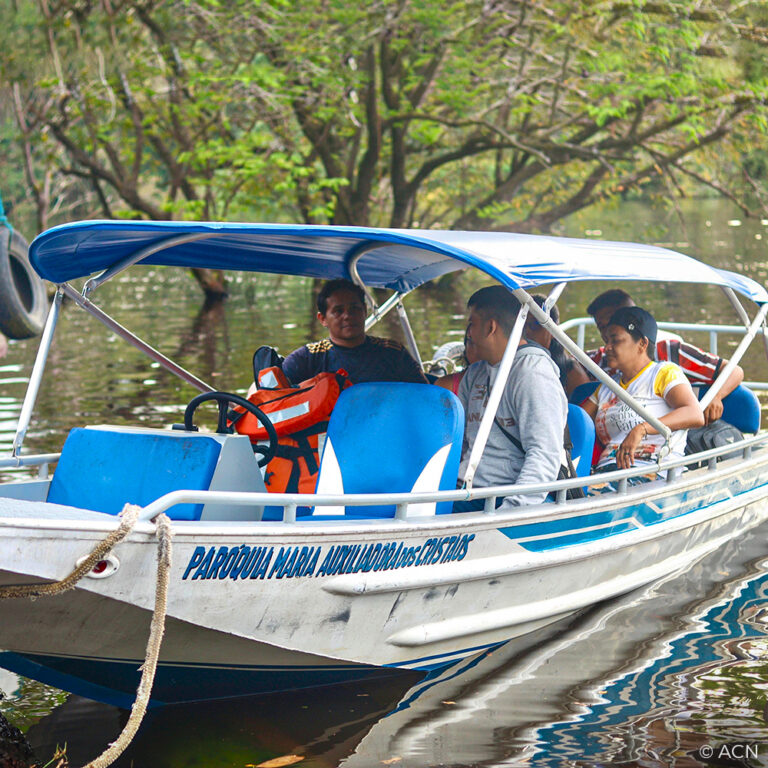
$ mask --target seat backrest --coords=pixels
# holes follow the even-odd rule
[[[567,420],[570,435],[573,446],[571,453],[571,457],[578,476],[583,477],[590,474],[594,446],[596,434],[594,424],[589,415],[579,405],[569,404]]]
[[[592,395],[600,383],[596,381],[590,381],[576,386],[571,393],[569,397],[569,402],[576,405],[580,405]]]
[[[753,391],[741,383],[722,400],[723,406],[722,420],[730,424],[745,433],[756,433],[760,428],[761,416],[759,400]],[[710,387],[698,387],[698,398],[701,399]]]
[[[129,503],[145,506],[166,493],[176,490],[209,490],[222,446],[214,438],[196,434],[165,432],[158,430],[139,431],[95,428],[75,428],[70,431],[51,481],[47,501],[117,515]],[[177,520],[200,520],[203,504],[185,504],[174,506],[168,515]]]
[[[464,410],[458,398],[446,389],[431,385],[395,382],[370,382],[355,385],[342,392],[331,415],[324,447],[316,490],[317,494],[423,492],[456,489],[464,425]],[[317,516],[344,515],[356,517],[393,517],[395,512],[394,504],[362,507],[316,507]],[[409,506],[409,515],[443,514],[451,512],[452,502]]]

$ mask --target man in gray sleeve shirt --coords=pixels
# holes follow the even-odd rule
[[[519,483],[542,483],[556,480],[563,456],[563,437],[567,411],[567,403],[557,367],[544,347],[523,338],[520,343],[490,434],[474,479],[474,488]],[[458,395],[465,409],[466,421],[460,476],[463,479],[472,446],[521,303],[504,287],[499,285],[480,289],[469,299],[467,335],[474,345],[479,361],[470,366],[462,379]],[[501,509],[542,502],[547,494],[509,496],[499,502]],[[454,512],[483,508],[484,500],[455,503]]]

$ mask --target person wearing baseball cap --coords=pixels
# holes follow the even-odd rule
[[[644,338],[648,340],[648,357],[655,360],[655,348],[658,331],[658,326],[652,315],[643,308],[635,306],[620,307],[609,318],[609,326],[617,325],[625,329],[636,339]]]
[[[655,362],[657,324],[652,315],[644,309],[636,306],[626,306],[618,309],[611,315],[605,333],[605,353],[608,365],[617,372],[616,378],[620,385],[653,415],[672,430],[669,445],[671,458],[682,457],[685,449],[687,429],[704,425],[704,414],[687,378],[679,366],[667,361]],[[603,384],[595,392],[582,406],[594,420],[598,439],[604,447],[596,466],[596,472],[605,472],[640,465],[656,465],[666,439]],[[642,482],[656,478],[656,473],[652,472],[633,481]]]
[[[668,331],[659,330],[656,337],[655,359],[659,361],[670,361],[679,365],[693,386],[711,386],[727,364],[728,360],[693,345]],[[704,446],[712,447],[705,435],[721,434],[724,425],[719,422],[723,413],[723,399],[743,381],[744,373],[740,365],[735,367],[720,390],[704,410],[706,427],[689,434],[689,453],[704,450]],[[587,312],[594,320],[601,337],[605,336],[609,321],[619,308],[635,307],[635,302],[627,292],[619,288],[612,288],[595,297],[587,308]],[[601,347],[587,353],[593,361],[612,374],[605,357],[605,348]],[[734,427],[730,427],[732,439],[738,440],[743,438]]]

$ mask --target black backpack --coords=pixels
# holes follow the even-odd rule
[[[261,370],[270,367],[281,367],[284,359],[275,349],[269,346],[263,345],[257,349],[253,356],[253,361],[254,381],[258,386],[258,375]]]
[[[737,428],[721,419],[704,426],[688,430],[685,454],[688,455],[736,443],[743,440],[743,435]],[[718,461],[739,456],[738,452],[722,455],[718,457]],[[694,463],[687,466],[694,468],[701,466],[701,463]]]

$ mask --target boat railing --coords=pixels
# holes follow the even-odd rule
[[[60,453],[52,453],[48,454],[40,454],[24,456],[16,456],[0,457],[0,470],[10,470],[34,467],[38,467],[38,476],[45,479],[48,475],[49,465],[58,461],[61,455]]]
[[[464,501],[483,499],[485,513],[496,512],[496,499],[508,496],[551,494],[554,499],[553,513],[566,502],[568,489],[614,484],[616,495],[623,495],[632,487],[629,482],[631,478],[646,475],[658,465],[644,466],[543,483],[486,487],[417,493],[356,494],[342,495],[287,494],[215,491],[175,491],[164,495],[145,507],[140,516],[140,520],[152,520],[162,512],[178,504],[223,503],[238,506],[270,506],[283,508],[283,522],[296,522],[298,507],[320,507],[396,505],[395,521],[409,520],[408,506],[416,504]],[[706,464],[709,473],[717,469],[718,458],[740,456],[743,463],[751,459],[753,448],[768,442],[768,434],[763,433],[747,437],[742,441],[675,459],[664,459],[657,468],[667,472],[666,484],[679,479],[687,466]],[[40,454],[25,456],[0,458],[0,470],[38,467],[38,478],[46,479],[49,465],[59,460],[60,454]],[[339,523],[359,522],[362,518],[338,516]],[[593,502],[600,498],[607,500],[606,494],[586,497]],[[525,514],[522,508],[514,511],[517,519]],[[387,517],[376,521],[386,523]]]
[[[729,335],[744,336],[748,329],[743,325],[709,324],[670,322],[658,321],[658,328],[672,332],[695,333],[704,333],[709,335],[709,346],[708,351],[712,354],[718,355],[719,335]],[[560,324],[560,328],[565,331],[576,331],[576,343],[584,350],[586,342],[586,332],[588,327],[594,327],[595,323],[593,317],[580,317],[570,319]],[[768,382],[744,382],[744,385],[754,390],[768,390]],[[761,328],[757,331],[758,335],[765,334],[765,328]]]
[[[142,510],[139,519],[149,521],[176,504],[201,503],[231,504],[238,506],[270,505],[284,508],[283,522],[296,523],[298,507],[320,507],[396,505],[395,518],[372,519],[338,516],[338,522],[347,524],[401,522],[409,521],[408,507],[417,504],[475,500],[484,499],[484,513],[496,513],[496,500],[505,496],[551,493],[555,498],[551,513],[556,516],[559,509],[571,510],[573,503],[603,503],[609,498],[606,493],[566,503],[568,489],[616,483],[616,495],[625,495],[630,489],[629,479],[647,474],[654,468],[645,466],[544,483],[500,486],[419,493],[354,494],[342,495],[285,494],[214,491],[174,491],[157,499]],[[660,484],[669,484],[681,478],[686,467],[692,464],[707,464],[707,478],[711,481],[711,473],[716,470],[718,457],[739,455],[741,459],[740,470],[745,470],[752,457],[753,448],[768,441],[768,433],[748,437],[736,444],[730,444],[680,458],[662,461],[657,468],[667,472],[667,477]],[[526,516],[524,508],[517,508],[514,512],[516,520],[523,520]],[[313,517],[303,517],[301,522],[311,522]],[[758,463],[765,461],[765,456],[754,459]],[[539,506],[534,516],[540,517],[541,511]],[[650,484],[643,484],[644,489],[650,489]],[[321,519],[324,523],[329,521],[328,516]]]

